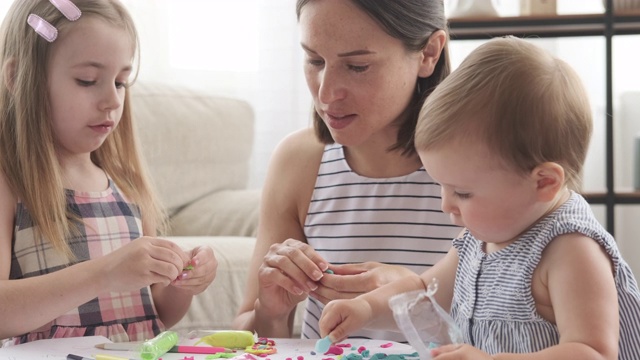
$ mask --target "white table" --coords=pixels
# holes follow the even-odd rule
[[[140,359],[139,354],[132,351],[118,351],[97,349],[94,345],[110,342],[107,338],[100,336],[85,337],[43,340],[0,349],[0,360],[67,360],[67,354],[73,354],[91,358],[98,354],[110,355],[122,357],[129,359]],[[336,359],[336,355],[312,354],[317,340],[299,339],[274,339],[278,353],[264,357],[255,357],[259,360],[284,360],[289,359],[298,360],[300,355],[306,360],[321,360],[331,358]],[[415,352],[409,345],[383,340],[348,339],[339,344],[350,344],[352,347],[343,347],[344,354],[357,353],[357,349],[362,346],[369,350],[370,356],[377,353],[392,354],[410,354]],[[195,360],[205,360],[208,355],[168,353],[162,356],[162,360],[180,360],[193,358]],[[197,339],[181,341],[179,345],[193,345]],[[238,351],[238,359],[242,359],[243,351]]]

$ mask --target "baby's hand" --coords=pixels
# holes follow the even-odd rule
[[[370,304],[366,300],[359,298],[345,300],[334,300],[328,303],[323,310],[319,323],[322,338],[328,335],[333,344],[344,339],[350,334],[360,329],[369,323],[374,317]]]
[[[195,295],[204,291],[211,283],[215,279],[218,263],[211,247],[201,246],[191,250],[191,258],[184,266],[182,271],[172,283],[172,285],[189,291]]]

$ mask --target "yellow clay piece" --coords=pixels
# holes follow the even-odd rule
[[[231,330],[225,330],[223,331],[218,331],[212,334],[202,337],[196,344],[203,342],[211,346],[239,349],[242,349],[255,345],[255,337],[253,333],[249,331],[237,330],[239,331]]]

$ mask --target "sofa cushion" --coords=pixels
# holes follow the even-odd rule
[[[243,189],[248,185],[249,163],[252,150],[254,117],[252,109],[248,103],[242,100],[213,96],[174,85],[138,82],[131,87],[132,110],[141,143],[142,150],[161,198],[171,215],[183,206],[214,192],[227,189]]]
[[[245,189],[243,190],[226,190],[213,193],[203,197],[184,207],[172,216],[170,220],[170,234],[178,236],[196,236],[200,235],[221,236],[256,236],[259,210],[260,189]]]

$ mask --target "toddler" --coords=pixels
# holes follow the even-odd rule
[[[337,342],[359,327],[382,327],[393,323],[387,300],[395,294],[421,289],[433,278],[439,279],[439,289],[435,296],[438,303],[448,310],[463,334],[465,344],[444,345],[431,351],[435,359],[582,359],[640,359],[640,292],[630,268],[622,258],[614,240],[596,220],[584,198],[576,192],[592,129],[591,111],[585,91],[576,73],[565,63],[526,41],[512,37],[494,39],[477,48],[428,98],[419,117],[415,138],[416,148],[427,171],[442,187],[443,208],[455,224],[465,227],[444,259],[421,275],[404,278],[351,300],[335,300],[325,308],[320,323],[322,333]]]

